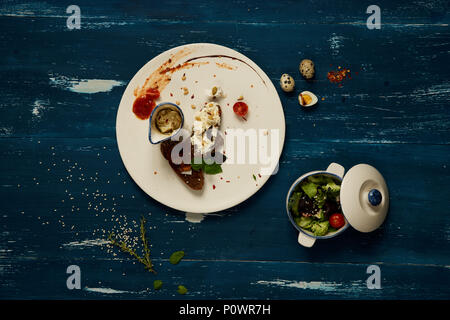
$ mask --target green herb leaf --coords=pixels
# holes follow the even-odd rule
[[[154,289],[157,290],[161,289],[161,288],[163,284],[164,283],[160,280],[155,280],[153,284]]]
[[[191,162],[191,167],[193,170],[198,171],[203,170],[205,174],[209,174],[211,175],[215,174],[222,173],[222,169],[220,164],[214,162],[210,164],[207,164],[202,158],[200,163],[199,164],[200,160],[199,158],[193,158]]]
[[[317,184],[326,184],[328,182],[327,177],[327,176],[320,174],[315,174],[317,175],[312,175],[308,177],[308,181]]]
[[[188,291],[186,287],[182,285],[179,285],[177,291],[179,294],[183,295],[187,293]]]
[[[313,224],[314,220],[310,217],[303,217],[303,216],[298,220],[296,220],[297,225],[304,229],[310,229]]]
[[[256,176],[254,174],[252,175],[254,180],[256,181]]]
[[[318,185],[314,183],[310,182],[308,182],[304,184],[303,183],[301,187],[303,191],[307,194],[310,199],[314,199],[313,198],[316,194],[317,193],[317,189]]]
[[[328,233],[332,233],[338,230],[339,229],[336,229],[330,226],[328,229]]]
[[[193,158],[191,162],[191,168],[196,171],[199,171],[203,169],[204,163],[203,159],[197,158]]]
[[[318,188],[317,191],[317,193],[315,197],[315,201],[317,205],[318,208],[323,208],[323,206],[327,198],[327,194],[320,188]]]
[[[323,186],[322,188],[328,192],[333,195],[338,195],[340,191],[340,185],[338,185],[333,181],[332,181]]]
[[[173,253],[172,254],[169,259],[169,262],[174,265],[178,264],[182,258],[183,258],[185,254],[184,251],[177,251]]]
[[[222,173],[222,169],[220,164],[214,163],[209,165],[207,164],[205,164],[204,169],[205,174],[209,174],[211,175],[215,174]]]
[[[294,215],[299,215],[299,210],[298,212],[300,197],[301,199],[301,193],[299,192],[294,192],[289,200],[288,207]]]

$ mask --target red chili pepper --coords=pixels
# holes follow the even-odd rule
[[[331,83],[339,83],[340,85],[338,86],[343,86],[340,83],[347,78],[347,79],[351,79],[350,69],[345,69],[347,68],[340,69],[340,66],[338,71],[333,70],[329,72],[328,71],[327,77]]]

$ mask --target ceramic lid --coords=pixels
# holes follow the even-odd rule
[[[358,164],[350,169],[344,177],[341,186],[340,199],[342,210],[347,220],[353,228],[361,232],[371,232],[378,228],[384,221],[389,207],[389,197],[388,188],[384,179],[377,169],[367,164]]]

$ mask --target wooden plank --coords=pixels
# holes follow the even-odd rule
[[[183,1],[177,0],[167,0],[162,3],[155,1],[114,1],[102,0],[98,1],[78,0],[77,5],[81,8],[83,17],[87,19],[97,18],[118,23],[140,20],[157,21],[194,21],[198,22],[221,21],[226,21],[230,23],[256,23],[271,24],[275,23],[296,24],[307,24],[365,23],[369,15],[366,11],[369,4],[357,2],[350,4],[346,0],[323,1],[260,1],[236,0],[217,3],[207,2],[200,0]],[[387,0],[381,0],[376,3],[382,9],[382,23],[387,24],[399,24],[448,23],[448,17],[445,13],[449,10],[448,2],[441,0],[434,0],[423,2],[411,2],[407,0],[398,0],[394,2]],[[55,0],[41,2],[37,0],[24,2],[15,0],[3,1],[0,11],[0,15],[9,15],[23,17],[58,17],[63,19],[67,17],[66,10],[68,4]]]
[[[450,292],[448,286],[443,285],[450,280],[449,268],[406,265],[380,264],[381,282],[381,289],[367,289],[366,279],[371,275],[366,273],[368,265],[358,264],[336,264],[265,261],[246,261],[186,260],[175,266],[171,265],[165,260],[155,260],[159,272],[156,276],[147,272],[139,265],[125,259],[102,259],[97,256],[79,260],[73,252],[73,257],[64,257],[56,260],[44,258],[37,260],[24,260],[14,269],[10,267],[7,271],[8,278],[0,278],[1,289],[0,298],[5,299],[22,298],[33,299],[45,297],[47,299],[208,299],[369,299],[447,299]],[[68,290],[66,286],[66,267],[75,264],[81,268],[81,290]],[[183,297],[176,292],[178,284],[188,288],[188,293]],[[153,290],[153,281],[157,279],[163,281],[163,288],[158,291]]]
[[[150,228],[149,234],[155,247],[157,257],[168,255],[170,251],[184,249],[193,259],[224,259],[356,263],[405,263],[446,266],[450,265],[447,244],[449,237],[449,218],[446,204],[449,176],[448,159],[448,146],[435,146],[390,144],[373,145],[340,143],[304,143],[293,140],[287,143],[278,172],[258,193],[244,203],[221,213],[225,216],[210,216],[198,224],[185,222],[184,213],[169,209],[150,198],[138,188],[125,172],[115,145],[115,139],[20,139],[2,138],[0,160],[3,167],[0,177],[3,203],[0,212],[7,224],[2,227],[5,232],[0,241],[13,257],[55,258],[60,255],[58,248],[74,241],[105,239],[111,230],[123,230],[125,225],[136,230],[140,215],[147,216]],[[285,215],[285,196],[292,182],[305,172],[326,168],[332,161],[337,161],[348,169],[357,163],[370,163],[381,171],[389,185],[391,205],[387,220],[379,230],[366,235],[350,229],[341,236],[327,241],[319,241],[311,251],[301,247],[296,243],[297,233]],[[98,247],[89,247],[77,254],[86,258],[97,255]]]
[[[450,116],[446,103],[450,89],[447,77],[450,67],[446,61],[450,47],[448,34],[442,26],[388,27],[381,32],[370,32],[362,25],[335,25],[331,33],[328,25],[237,25],[231,30],[222,23],[194,23],[180,24],[168,22],[153,24],[144,23],[68,32],[58,18],[30,18],[0,17],[5,26],[1,39],[0,53],[6,61],[0,67],[1,78],[0,90],[6,93],[0,97],[0,110],[4,111],[0,123],[0,136],[94,137],[115,136],[115,120],[117,107],[125,86],[136,71],[152,57],[171,47],[192,42],[216,42],[236,49],[249,56],[265,70],[278,88],[278,77],[286,71],[297,79],[297,91],[306,89],[314,92],[320,97],[319,107],[312,112],[303,112],[298,105],[296,94],[287,95],[279,90],[286,116],[287,136],[305,141],[346,141],[375,143],[384,142],[449,144],[448,131]],[[325,78],[328,71],[339,66],[348,67],[356,74],[340,89]],[[310,84],[299,78],[298,63],[304,57],[313,58],[317,67],[317,79]],[[72,92],[71,87],[87,79],[103,79],[107,88],[105,92],[94,93]],[[187,31],[180,34],[180,27]],[[27,95],[22,94],[26,85]]]

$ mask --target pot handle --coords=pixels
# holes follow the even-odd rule
[[[326,171],[334,174],[338,176],[342,179],[344,175],[345,171],[345,168],[342,166],[336,163],[331,163],[328,167]]]
[[[308,248],[313,246],[316,240],[316,239],[307,235],[302,232],[299,232],[298,241],[299,244],[305,247],[309,247]]]

